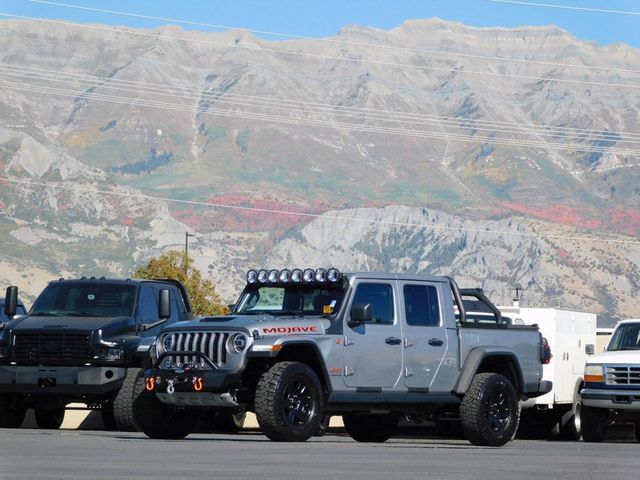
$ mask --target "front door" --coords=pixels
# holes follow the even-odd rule
[[[361,388],[393,387],[397,385],[402,372],[402,342],[401,327],[397,311],[397,301],[394,297],[394,282],[366,280],[355,285],[355,292],[347,311],[349,312],[354,305],[363,304],[371,304],[373,315],[371,321],[353,328],[348,326],[349,314],[345,320],[344,331],[344,366],[343,373],[346,386]]]
[[[437,286],[423,283],[400,282],[399,289],[402,302],[401,308],[404,313],[404,366],[403,371],[404,383],[407,388],[423,390],[430,388],[447,350],[447,339],[440,312]]]

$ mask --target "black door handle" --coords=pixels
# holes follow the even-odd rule
[[[429,345],[434,346],[439,346],[443,345],[444,341],[436,338],[431,338],[428,342]]]
[[[398,345],[403,341],[399,338],[391,337],[389,337],[385,339],[385,342],[390,345]]]

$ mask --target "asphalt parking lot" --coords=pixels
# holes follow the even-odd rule
[[[49,431],[31,429],[9,430],[0,430],[0,479],[180,479],[213,478],[238,479],[373,479],[408,478],[439,479],[573,479],[636,478],[640,469],[640,444],[632,440],[621,440],[598,444],[575,442],[532,441],[516,440],[501,448],[476,447],[463,440],[443,440],[431,438],[395,438],[383,444],[361,444],[342,434],[331,434],[302,443],[274,443],[257,432],[245,432],[235,435],[216,435],[194,434],[181,441],[150,440],[140,433],[65,430]]]

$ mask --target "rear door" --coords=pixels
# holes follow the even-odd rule
[[[407,388],[426,391],[431,385],[436,374],[446,354],[448,345],[446,333],[442,320],[442,318],[437,285],[420,282],[403,281],[399,283],[399,290],[401,298],[401,308],[403,320],[403,328],[404,366],[403,371],[404,383]]]
[[[348,306],[348,312],[356,304],[370,304],[373,311],[373,321],[352,328],[347,325],[349,314],[346,315],[344,327],[344,366],[343,373],[346,386],[360,388],[374,388],[393,387],[397,385],[401,375],[402,365],[402,346],[401,327],[398,317],[397,308],[398,302],[394,295],[395,281],[371,280],[362,279],[354,287],[354,293]]]

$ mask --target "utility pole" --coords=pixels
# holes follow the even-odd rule
[[[187,268],[188,250],[188,243],[189,237],[194,237],[195,235],[188,232],[185,232],[185,256],[183,264],[184,266],[185,273],[187,273]]]

